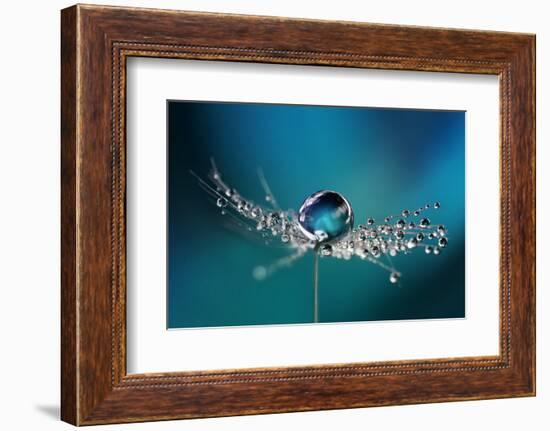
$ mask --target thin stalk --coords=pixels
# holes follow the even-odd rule
[[[314,305],[313,303],[314,313],[314,323],[319,323],[319,300],[318,279],[319,257],[319,247],[317,244],[314,249],[313,281]]]

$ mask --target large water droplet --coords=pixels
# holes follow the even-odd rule
[[[324,190],[315,193],[305,199],[299,211],[298,221],[304,233],[311,239],[321,242],[329,242],[346,235],[353,227],[354,216],[351,206],[343,196],[333,191]]]

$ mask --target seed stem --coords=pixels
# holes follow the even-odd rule
[[[314,323],[319,323],[319,297],[318,280],[319,258],[319,243],[314,248],[314,254],[313,277],[313,284],[314,302],[313,306],[314,310],[313,317]]]

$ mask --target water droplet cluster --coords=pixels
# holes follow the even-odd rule
[[[418,209],[404,209],[397,215],[390,215],[382,218],[379,224],[373,217],[365,218],[365,223],[353,228],[353,212],[348,202],[336,192],[326,191],[317,192],[307,198],[297,214],[294,210],[281,210],[263,174],[259,169],[258,174],[268,206],[258,204],[241,196],[236,189],[232,188],[224,181],[212,159],[212,168],[207,181],[192,173],[197,179],[201,187],[214,199],[215,205],[237,231],[258,237],[266,244],[283,246],[293,250],[293,253],[267,266],[256,267],[252,274],[259,280],[265,278],[280,268],[289,266],[311,249],[321,256],[347,260],[357,257],[377,265],[389,272],[389,281],[394,284],[400,282],[401,274],[394,267],[391,258],[400,255],[406,255],[422,248],[426,254],[438,256],[448,245],[447,229],[443,224],[434,225],[425,212],[438,210],[441,206],[440,202],[429,203]],[[325,217],[317,220],[311,217]],[[334,214],[343,216],[337,218]]]
[[[321,256],[329,255],[333,257],[348,260],[355,256],[379,265],[390,272],[390,282],[397,283],[402,275],[393,266],[390,258],[401,254],[410,254],[416,249],[424,249],[426,254],[439,255],[448,244],[447,229],[442,225],[433,225],[431,221],[424,213],[431,208],[437,211],[441,206],[438,202],[432,205],[428,204],[422,208],[411,211],[406,209],[401,212],[399,216],[387,216],[383,218],[383,222],[378,224],[373,218],[368,218],[366,224],[361,224],[351,231],[349,235],[342,239],[323,247],[330,247],[330,254],[321,247]],[[380,260],[384,255],[388,258],[386,262]]]

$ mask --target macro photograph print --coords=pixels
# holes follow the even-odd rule
[[[442,110],[167,100],[167,329],[243,326],[465,318],[465,111]]]

